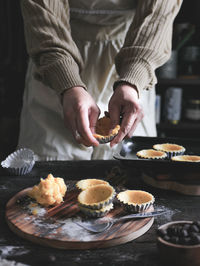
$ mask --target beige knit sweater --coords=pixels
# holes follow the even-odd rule
[[[68,0],[21,0],[21,8],[24,20],[25,35],[28,53],[35,63],[37,67],[38,71],[37,75],[41,81],[60,93],[69,88],[76,86],[81,86],[86,87],[80,77],[81,70],[84,66],[79,51],[70,34],[69,9],[69,5]],[[115,87],[120,81],[125,81],[136,86],[139,92],[144,89],[148,89],[155,85],[157,81],[155,74],[155,69],[165,63],[170,56],[172,39],[173,22],[182,4],[182,0],[139,0],[139,2],[134,19],[126,36],[124,45],[116,57],[116,68],[119,78],[114,85]]]

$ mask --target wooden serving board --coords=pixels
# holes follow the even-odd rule
[[[95,233],[91,233],[74,223],[73,220],[84,218],[83,215],[79,210],[77,203],[77,196],[79,192],[77,189],[73,189],[67,192],[63,203],[57,206],[50,208],[45,208],[35,204],[31,203],[27,193],[31,188],[24,189],[11,198],[6,205],[6,219],[9,226],[12,231],[22,237],[38,244],[52,247],[60,249],[84,249],[103,248],[117,245],[128,242],[137,238],[149,230],[153,223],[154,218],[147,218],[116,223],[110,229],[105,232],[96,234]],[[119,205],[115,204],[114,209],[106,216],[111,217],[124,215],[123,210]]]
[[[200,196],[200,178],[199,180],[200,173],[198,176],[198,180],[186,180],[186,179],[181,181],[181,179],[179,178],[175,180],[168,178],[170,179],[164,179],[160,180],[155,177],[151,176],[147,174],[143,174],[142,176],[142,180],[147,184],[157,188],[168,190],[172,190],[185,195],[198,196]]]

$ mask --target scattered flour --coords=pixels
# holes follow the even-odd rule
[[[78,218],[74,219],[69,219],[71,218],[67,219],[66,219],[63,226],[61,227],[62,233],[62,234],[67,236],[71,239],[87,242],[92,241],[95,237],[96,233],[95,235],[82,228],[74,222],[78,222],[82,221]]]
[[[0,190],[4,190],[8,188],[6,185],[0,185]]]
[[[24,221],[27,221],[27,223],[31,223],[35,225],[36,229],[37,230],[47,236],[51,239],[56,239],[57,237],[61,239],[65,239],[68,241],[77,241],[88,242],[96,240],[97,234],[92,234],[94,233],[89,232],[75,223],[81,221],[81,217],[65,218],[66,219],[48,217],[48,214],[45,208],[38,204],[33,202],[29,202],[27,206],[29,213],[34,215],[28,215],[24,217]],[[155,221],[158,226],[162,224],[172,220],[173,215],[179,211],[177,210],[170,209],[163,205],[154,205],[155,209],[159,209],[166,210],[166,213],[156,217]]]
[[[32,203],[32,201],[28,206],[29,211],[34,215],[38,216],[41,217],[39,216],[44,216],[46,213],[46,209],[36,203]]]
[[[13,182],[9,181],[8,181],[4,182],[4,183],[0,185],[0,190],[5,190],[9,189],[13,187]]]
[[[44,232],[44,236],[48,231],[48,237],[54,239],[56,235],[58,235],[62,238],[66,238],[69,241],[81,241],[88,242],[93,240],[97,234],[93,234],[84,229],[76,224],[75,221],[79,222],[82,220],[79,218],[69,218],[60,220],[58,219],[55,220],[51,219],[45,219],[41,217],[34,217],[32,218],[31,219],[31,223],[35,225],[35,226],[39,228],[39,231]],[[24,220],[29,220],[29,218],[25,216]]]
[[[0,259],[0,265],[3,266],[29,266],[27,264],[17,263],[17,262],[4,259]]]
[[[25,221],[30,222],[36,226],[39,230],[44,232],[45,235],[47,231],[48,232],[48,236],[54,238],[57,233],[62,237],[66,237],[70,242],[70,240],[74,241],[78,240],[79,241],[86,241],[84,242],[92,241],[95,237],[96,233],[95,235],[89,232],[78,225],[74,222],[80,222],[81,218],[78,217],[74,218],[58,219],[48,218],[46,209],[40,205],[36,203],[31,201],[27,206],[28,212],[34,215],[29,216],[25,216],[24,219]]]
[[[161,209],[166,211],[167,212],[161,215],[156,217],[156,221],[158,225],[158,226],[168,222],[172,221],[172,217],[177,213],[181,211],[177,209],[172,209],[165,207],[167,206],[158,205],[160,206],[156,206],[155,205],[156,209]]]
[[[33,223],[38,230],[38,231],[43,232],[45,236],[47,234],[49,238],[55,239],[57,234],[62,238],[66,238],[69,241],[86,241],[84,242],[92,241],[95,237],[95,235],[89,232],[78,225],[74,222],[80,222],[82,218],[76,217],[77,218],[55,219],[47,216],[47,210],[43,207],[34,202],[30,201],[26,206],[27,210],[28,210],[27,215],[22,219],[28,223]],[[31,214],[33,215],[28,215]]]
[[[81,218],[77,217],[75,218],[57,219],[49,218],[45,215],[47,214],[46,210],[42,206],[35,204],[30,203],[28,206],[29,211],[35,215],[24,217],[24,220],[29,221],[35,225],[39,230],[44,232],[44,236],[47,232],[49,238],[56,238],[56,235],[58,235],[62,238],[65,238],[69,241],[79,241],[88,242],[93,241],[95,240],[97,235],[89,232],[78,225],[75,223],[81,221]],[[156,221],[157,225],[163,224],[165,222],[171,221],[174,214],[178,212],[178,210],[173,210],[163,205],[155,205],[155,209],[160,209],[168,211],[166,213],[156,217]]]
[[[20,256],[24,254],[26,254],[30,251],[28,250],[27,250],[22,246],[8,246],[0,245],[0,248],[1,258],[6,258],[6,257],[11,255]]]

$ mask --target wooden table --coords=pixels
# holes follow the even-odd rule
[[[173,220],[200,220],[200,197],[182,195],[172,191],[161,190],[147,186],[142,181],[139,170],[132,167],[127,169],[117,161],[113,160],[111,161],[75,161],[63,162],[59,161],[53,162],[37,162],[32,171],[27,176],[13,176],[7,173],[4,169],[0,168],[0,224],[0,257],[20,263],[20,262],[29,265],[53,265],[57,266],[76,265],[117,265],[124,266],[131,265],[160,266],[159,257],[156,242],[156,230],[160,225]],[[85,178],[105,178],[115,166],[119,167],[125,175],[124,184],[128,189],[143,189],[153,194],[156,199],[156,205],[164,207],[169,210],[168,214],[156,218],[153,225],[148,232],[136,239],[128,243],[107,248],[84,250],[63,250],[40,246],[22,238],[13,233],[9,228],[5,220],[5,207],[7,202],[11,198],[18,192],[28,187],[30,187],[38,183],[41,177],[45,178],[50,172],[56,177],[60,176],[65,179],[79,180]],[[116,179],[116,184],[120,182]]]

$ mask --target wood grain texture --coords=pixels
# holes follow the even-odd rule
[[[18,235],[30,241],[44,246],[48,246],[60,249],[86,249],[103,248],[122,244],[133,240],[144,234],[145,232],[149,230],[153,223],[154,218],[149,218],[120,222],[113,225],[108,231],[97,234],[90,233],[83,229],[73,223],[73,219],[75,219],[83,217],[77,204],[77,196],[80,191],[73,189],[67,192],[63,203],[53,207],[43,209],[45,210],[43,214],[33,214],[27,207],[24,207],[23,199],[27,198],[27,193],[30,188],[26,189],[21,191],[11,198],[6,205],[6,220],[11,230]],[[120,206],[116,204],[114,209],[107,214],[108,217],[124,215],[123,210]],[[73,229],[77,230],[76,234],[73,234]]]
[[[143,174],[142,179],[145,183],[154,187],[167,190],[172,190],[185,195],[198,196],[200,196],[200,184],[199,180],[195,182],[186,182],[179,180],[159,180],[155,178],[145,174]]]

